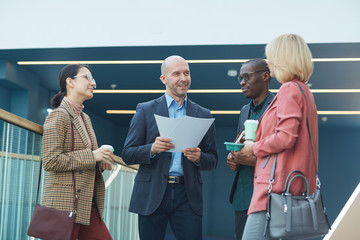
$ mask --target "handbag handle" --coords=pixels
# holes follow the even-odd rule
[[[293,171],[289,173],[286,179],[285,183],[284,192],[286,192],[286,187],[287,189],[288,182],[292,174],[297,173],[302,174],[300,175],[304,175],[303,172],[302,172],[299,170],[293,170]]]
[[[289,195],[290,194],[291,196],[290,189],[291,184],[295,178],[299,177],[303,178],[305,185],[305,190],[306,196],[309,196],[309,184],[306,178],[303,174],[298,174],[294,176],[290,179],[288,186],[287,184],[286,188],[285,195]]]
[[[72,171],[73,188],[74,192],[75,199],[74,204],[74,214],[76,213],[77,209],[78,197],[76,193],[76,184],[74,171]],[[42,162],[40,159],[40,167],[38,183],[37,195],[36,200],[36,204],[38,204],[38,200],[40,185],[41,176],[42,168]],[[75,146],[74,139],[74,129],[72,121],[71,121],[72,139],[72,144],[71,151],[74,151],[74,144]]]

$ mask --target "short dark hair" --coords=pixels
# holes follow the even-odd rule
[[[242,66],[246,65],[247,64],[252,64],[260,66],[264,69],[270,73],[270,69],[269,69],[268,65],[264,59],[258,58],[253,58],[255,59],[251,59],[242,64]]]
[[[76,76],[81,68],[87,68],[90,72],[90,68],[88,65],[80,64],[69,64],[71,65],[67,65],[61,69],[59,76],[59,82],[60,90],[56,95],[55,94],[51,100],[51,105],[55,108],[57,108],[60,104],[63,96],[66,96],[66,80],[68,77],[73,78]]]
[[[265,70],[265,71],[269,73],[269,83],[271,79],[270,73],[271,73],[267,63],[264,59],[258,58],[253,58],[255,59],[251,59],[242,64],[242,66],[249,64],[252,64],[260,67]]]

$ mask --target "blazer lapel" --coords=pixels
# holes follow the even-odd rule
[[[165,117],[169,117],[169,113],[166,101],[165,95],[162,95],[162,96],[155,100],[154,113],[155,114]],[[154,131],[150,131],[151,133],[149,134],[154,134],[154,138],[160,135],[156,124],[155,118],[154,116],[150,116],[150,120],[152,117],[154,122],[154,128],[153,126]],[[170,166],[171,161],[164,161],[164,164],[162,164],[162,172],[166,174],[168,173]],[[165,152],[160,154],[160,157],[161,155],[163,159],[171,159],[172,153],[170,152]]]
[[[187,99],[186,114],[188,116],[197,117],[198,109],[198,105],[194,104],[188,97]]]
[[[90,139],[92,147],[91,149],[97,149],[98,147],[98,145],[96,137],[91,123],[88,117],[87,118],[83,112],[82,115],[84,122],[85,126],[90,137]]]
[[[242,114],[241,115],[241,120],[240,118],[241,123],[242,127],[241,125],[241,129],[238,129],[238,133],[244,126],[244,122],[249,118],[250,104],[248,104],[248,105],[244,110],[243,108],[244,113]]]
[[[88,141],[85,133],[82,127],[81,126],[80,120],[81,116],[80,114],[80,116],[76,116],[73,120],[74,125],[76,130],[77,130],[80,135],[83,142],[86,148],[88,148],[92,149],[89,142]]]
[[[165,95],[163,95],[154,101],[156,102],[155,107],[154,113],[161,116],[168,117],[169,117],[169,114],[167,105]]]
[[[90,148],[91,149],[90,143],[88,141],[84,131],[83,130],[80,123],[80,119],[81,115],[79,116],[76,115],[72,107],[72,106],[65,101],[62,101],[61,104],[61,106],[65,108],[71,116],[71,119],[74,125],[75,130],[78,132],[81,137],[82,140],[86,148]]]

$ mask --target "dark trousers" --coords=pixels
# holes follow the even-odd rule
[[[243,233],[245,226],[247,218],[247,211],[249,210],[245,210],[243,211],[235,211],[235,226],[236,240],[241,240],[242,238]]]
[[[112,240],[112,238],[105,224],[101,219],[98,212],[97,208],[95,204],[93,204],[91,210],[90,225],[84,225],[76,223],[74,225],[73,231],[72,235],[71,240],[77,240],[75,239],[84,240]]]
[[[169,221],[172,230],[177,240],[202,240],[202,216],[195,214],[190,205],[186,195],[184,184],[176,183],[168,183],[164,197],[158,209],[151,215],[138,215],[139,229],[139,235],[141,240],[160,240],[164,239],[167,225]]]

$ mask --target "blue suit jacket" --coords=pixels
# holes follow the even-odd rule
[[[172,157],[172,152],[164,152],[157,154],[154,158],[150,158],[151,145],[159,135],[159,133],[154,116],[154,114],[162,116],[169,117],[165,96],[164,95],[159,98],[148,102],[138,104],[136,112],[131,121],[127,137],[125,141],[124,147],[122,155],[124,162],[128,164],[140,164],[138,172],[136,176],[131,199],[129,211],[143,215],[150,215],[158,208],[163,198],[167,185],[168,174]],[[190,204],[195,213],[199,215],[203,215],[202,186],[202,182],[200,170],[213,170],[217,165],[217,155],[215,137],[215,127],[213,123],[199,145],[201,152],[200,166],[197,166],[182,154],[182,165],[184,173],[184,182],[187,196]],[[189,116],[201,118],[211,118],[210,111],[193,102],[188,99],[186,113]]]

